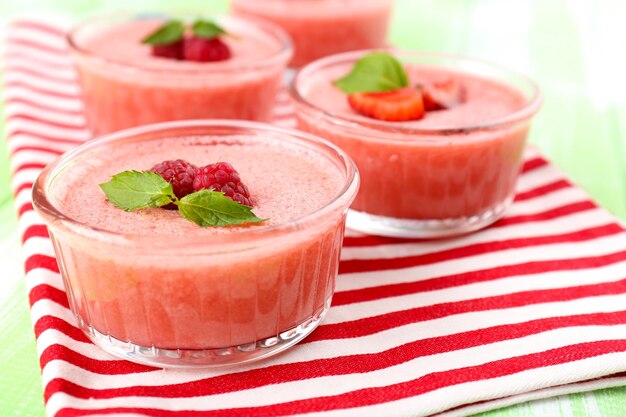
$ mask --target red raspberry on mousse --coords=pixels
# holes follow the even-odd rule
[[[211,21],[198,19],[190,27],[182,20],[169,20],[145,37],[141,42],[151,46],[151,54],[156,57],[201,62],[214,62],[228,60],[231,56],[230,47],[218,37],[228,34],[225,30],[217,24]]]
[[[218,38],[207,39],[193,36],[184,40],[184,57],[186,60],[200,62],[214,62],[227,60],[232,56],[229,48],[223,41]]]
[[[182,198],[189,194],[193,193],[194,189],[193,185],[197,168],[192,164],[186,161],[178,159],[179,160],[172,160],[164,161],[153,166],[150,171],[159,175],[168,182],[172,184],[173,191],[177,198]],[[177,205],[170,204],[164,207],[170,209],[177,209]]]
[[[232,165],[226,162],[219,162],[217,163],[208,165],[196,170],[193,186],[195,191],[199,191],[203,189],[211,189],[215,191],[222,192],[226,196],[237,202],[251,207],[252,203],[250,197],[250,193],[246,185],[242,183],[239,175]]]
[[[170,44],[156,45],[152,45],[151,52],[153,56],[158,57],[180,60],[184,59],[184,42],[181,40]]]

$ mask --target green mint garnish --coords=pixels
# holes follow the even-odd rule
[[[157,174],[149,172],[130,171],[126,171],[115,175],[108,183],[99,184],[101,188],[105,193],[109,201],[117,207],[126,211],[133,211],[144,208],[155,207],[160,207],[169,204],[175,197],[173,190],[172,185]]]
[[[409,86],[408,76],[401,63],[395,58],[389,54],[384,52],[375,52],[365,56],[356,62],[351,72],[347,75],[335,81],[334,84],[345,93],[350,94],[364,92],[381,92],[395,90]]]
[[[225,30],[214,22],[205,20],[197,20],[192,27],[192,31],[195,36],[199,38],[212,39],[222,35],[226,34]]]
[[[159,175],[151,172],[125,171],[113,176],[109,182],[100,185],[108,200],[118,208],[128,211],[165,206],[171,203],[177,205],[181,215],[186,219],[192,221],[202,227],[215,226],[219,227],[247,223],[258,223],[267,220],[258,218],[252,211],[251,207],[235,202],[221,192],[210,190],[202,190],[188,195],[179,200],[175,195],[171,184],[165,180]]]
[[[185,30],[185,26],[183,22],[178,20],[170,20],[161,26],[142,40],[142,43],[152,45],[165,45],[174,43],[180,41],[183,37]]]
[[[180,214],[185,218],[203,227],[210,226],[223,226],[247,223],[255,223],[262,222],[265,220],[256,217],[252,211],[251,207],[236,202],[227,197],[223,193],[210,190],[202,190],[186,196],[181,199],[178,206]]]

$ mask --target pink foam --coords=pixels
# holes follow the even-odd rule
[[[295,146],[289,143],[268,145],[248,137],[241,137],[240,144],[216,144],[215,139],[204,137],[183,137],[121,144],[94,152],[86,155],[59,175],[51,188],[51,199],[68,216],[80,222],[109,231],[146,235],[212,235],[220,233],[236,233],[245,227],[202,228],[184,219],[175,211],[155,208],[129,213],[115,207],[105,200],[105,196],[98,184],[109,181],[112,175],[127,170],[148,170],[156,163],[170,159],[184,159],[199,166],[220,161],[230,162],[240,174],[243,181],[250,189],[256,215],[269,220],[262,225],[249,227],[265,227],[289,222],[307,215],[329,203],[340,191],[345,180],[340,170],[333,162],[300,146]]]
[[[166,58],[155,57],[151,56],[151,46],[140,43],[142,39],[160,27],[165,22],[162,20],[150,19],[148,20],[136,20],[112,25],[109,27],[98,30],[81,40],[80,46],[85,50],[100,57],[128,65],[162,70],[171,69],[196,69],[235,65],[257,62],[277,54],[281,48],[279,42],[260,30],[249,25],[233,24],[233,29],[228,28],[229,36],[223,36],[222,40],[230,47],[232,56],[230,60],[214,63],[202,63],[174,60]]]
[[[449,77],[454,77],[460,80],[466,92],[466,100],[462,105],[443,111],[428,112],[422,120],[403,123],[394,123],[394,125],[417,128],[444,128],[449,129],[466,127],[495,120],[513,113],[525,106],[526,100],[520,92],[496,81],[472,75],[466,72],[460,72],[430,67],[409,65],[406,69],[409,75],[411,85],[445,79]],[[346,94],[333,85],[333,81],[338,79],[350,72],[352,64],[334,66],[317,72],[309,77],[304,85],[303,93],[308,101],[330,113],[341,116],[356,116],[348,103]],[[372,120],[364,117],[365,122]]]

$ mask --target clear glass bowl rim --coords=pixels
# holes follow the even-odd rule
[[[147,125],[123,130],[92,139],[69,151],[43,169],[34,183],[32,194],[34,208],[43,218],[47,226],[54,231],[61,231],[118,245],[131,245],[144,244],[149,247],[193,247],[195,252],[203,252],[204,248],[219,247],[220,252],[229,251],[224,245],[231,244],[259,247],[258,241],[313,228],[328,214],[339,211],[345,211],[353,201],[359,188],[360,178],[355,164],[347,154],[331,143],[312,134],[256,122],[233,120],[187,120]],[[298,139],[301,144],[312,145],[341,163],[340,169],[346,174],[345,184],[335,197],[321,208],[302,217],[283,223],[270,226],[251,227],[236,233],[216,235],[216,239],[209,239],[205,236],[188,237],[161,235],[156,239],[152,236],[120,233],[98,228],[76,220],[62,213],[50,200],[47,195],[50,177],[76,158],[100,147],[152,133],[162,133],[186,128],[207,129],[206,135],[210,135],[210,130],[222,128],[239,130],[243,133],[261,134],[267,131]]]
[[[435,136],[461,134],[469,134],[476,131],[495,130],[528,120],[538,112],[542,103],[542,95],[538,86],[534,81],[522,74],[491,62],[466,56],[424,51],[411,51],[392,48],[366,50],[352,51],[329,56],[315,61],[300,69],[290,84],[289,91],[292,98],[296,105],[296,113],[299,106],[320,116],[325,120],[338,128],[364,136],[371,140],[376,140],[386,143],[393,141],[406,144],[406,140],[399,140],[391,136],[382,136],[380,132],[391,134],[412,135],[414,140],[420,140],[420,136]],[[403,126],[396,123],[374,120],[365,120],[357,115],[351,116],[338,115],[328,111],[312,103],[304,97],[300,90],[300,83],[309,75],[321,69],[340,64],[354,62],[366,54],[383,51],[400,58],[404,56],[414,58],[446,60],[457,62],[477,65],[515,77],[529,88],[531,94],[524,107],[515,112],[488,122],[457,128],[429,128],[425,129]]]
[[[162,11],[163,15],[207,16],[216,19],[226,19],[253,26],[270,35],[280,43],[280,50],[274,54],[256,62],[249,62],[234,64],[227,62],[206,64],[200,63],[182,68],[173,68],[169,66],[163,69],[143,67],[100,56],[81,47],[77,41],[80,31],[92,24],[112,19],[117,19],[130,21],[140,13],[120,12],[97,15],[86,19],[73,26],[66,35],[66,39],[70,52],[93,59],[103,65],[112,64],[128,70],[153,74],[170,75],[174,74],[181,75],[205,75],[234,71],[251,71],[270,67],[287,62],[291,59],[294,49],[290,36],[280,27],[272,22],[228,14],[211,14],[181,10]],[[155,16],[159,15],[155,11]]]

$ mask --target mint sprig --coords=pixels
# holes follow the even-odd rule
[[[143,39],[142,38],[142,43],[152,45],[168,45],[179,41],[183,38],[185,30],[185,26],[183,22],[179,20],[170,20],[165,23]]]
[[[208,39],[212,39],[227,33],[222,27],[215,23],[211,21],[204,20],[198,19],[192,26],[192,31],[195,36],[199,38]]]
[[[219,227],[249,223],[258,223],[267,220],[259,218],[252,212],[252,208],[234,201],[220,192],[212,190],[201,190],[179,199],[174,194],[172,185],[156,173],[137,171],[125,171],[113,176],[111,180],[100,185],[108,200],[118,208],[131,212],[142,209],[160,207],[170,204],[176,204],[182,217],[204,227],[214,226]]]
[[[402,64],[393,56],[385,52],[375,52],[367,55],[357,61],[350,73],[334,82],[335,85],[344,92],[348,94],[368,92],[382,92],[395,90],[409,86],[409,80],[406,72]]]
[[[149,172],[131,171],[125,171],[113,176],[109,182],[100,184],[101,189],[105,192],[109,201],[117,207],[126,211],[134,211],[140,209],[152,207],[160,207],[168,204],[176,198],[174,194],[172,185],[157,174]]]
[[[179,20],[169,20],[140,41],[144,44],[154,45],[154,46],[171,44],[179,41],[183,39],[186,28],[185,23]],[[220,26],[212,21],[199,19],[192,24],[191,28],[192,32],[196,37],[206,39],[212,39],[226,34],[226,31]]]
[[[185,218],[203,227],[210,226],[225,226],[246,223],[254,223],[265,221],[255,216],[251,207],[236,202],[225,196],[222,192],[218,192],[211,190],[202,190],[197,192],[190,194],[180,199],[178,206],[180,214]]]

